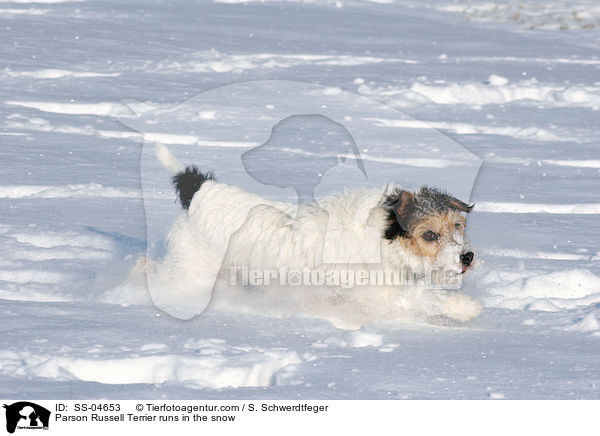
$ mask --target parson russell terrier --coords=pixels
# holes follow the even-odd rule
[[[326,318],[341,328],[356,328],[371,322],[401,318],[406,313],[425,320],[440,319],[465,322],[478,315],[482,307],[479,302],[457,291],[464,273],[474,266],[475,255],[465,236],[465,214],[473,207],[440,190],[425,186],[413,191],[391,186],[380,189],[355,189],[301,206],[271,201],[237,187],[217,182],[212,173],[199,171],[195,166],[184,167],[163,144],[156,148],[158,159],[171,173],[176,192],[185,212],[178,218],[169,234],[166,254],[160,262],[143,261],[151,296],[158,307],[182,318],[190,318],[204,310],[209,303],[222,304],[234,309],[238,300],[242,306],[252,299],[271,293],[272,300],[298,308],[298,312],[311,313]]]

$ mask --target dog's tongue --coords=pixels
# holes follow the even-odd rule
[[[463,265],[462,268],[462,273],[466,272],[468,269],[468,267]]]

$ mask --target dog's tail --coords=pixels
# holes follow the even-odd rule
[[[213,173],[211,172],[202,173],[196,166],[189,166],[185,167],[168,149],[164,144],[158,144],[156,150],[157,157],[161,164],[172,174],[172,182],[175,188],[178,197],[184,209],[189,209],[193,196],[201,187],[204,182],[208,180],[215,180]]]
[[[164,144],[158,143],[156,146],[156,155],[159,161],[169,172],[173,176],[181,172],[185,172],[185,167],[169,150]]]

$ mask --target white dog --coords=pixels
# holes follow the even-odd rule
[[[440,287],[454,287],[473,262],[474,256],[465,239],[465,219],[460,212],[469,212],[472,207],[449,195],[426,186],[414,192],[398,188],[350,191],[302,206],[296,213],[296,205],[270,201],[237,187],[217,182],[211,173],[203,173],[193,166],[184,167],[162,144],[157,150],[158,159],[173,175],[173,182],[182,205],[186,211],[175,223],[168,237],[167,253],[161,263],[146,263],[150,293],[158,307],[178,317],[189,318],[201,312],[210,302],[238,310],[263,302],[262,308],[276,304],[331,320],[336,326],[354,328],[373,321],[394,319],[405,313],[432,318],[440,316],[463,322],[478,315],[482,305],[465,295]]]

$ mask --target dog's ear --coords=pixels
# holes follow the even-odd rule
[[[402,190],[396,193],[395,200],[391,206],[398,224],[404,232],[408,231],[409,224],[415,212],[416,200],[415,195],[411,192]]]
[[[447,201],[449,209],[456,210],[456,211],[469,213],[473,209],[474,205],[475,204],[469,205],[461,201],[454,197],[449,197],[448,201]]]
[[[406,237],[408,233],[409,224],[415,212],[416,200],[414,194],[408,191],[397,189],[391,193],[386,195],[383,205],[388,212],[387,225],[384,232],[384,238],[391,241],[399,237]]]
[[[398,200],[394,205],[396,213],[400,221],[407,221],[414,209],[415,203],[415,199],[414,195],[410,192],[406,191],[402,191],[399,196]]]

